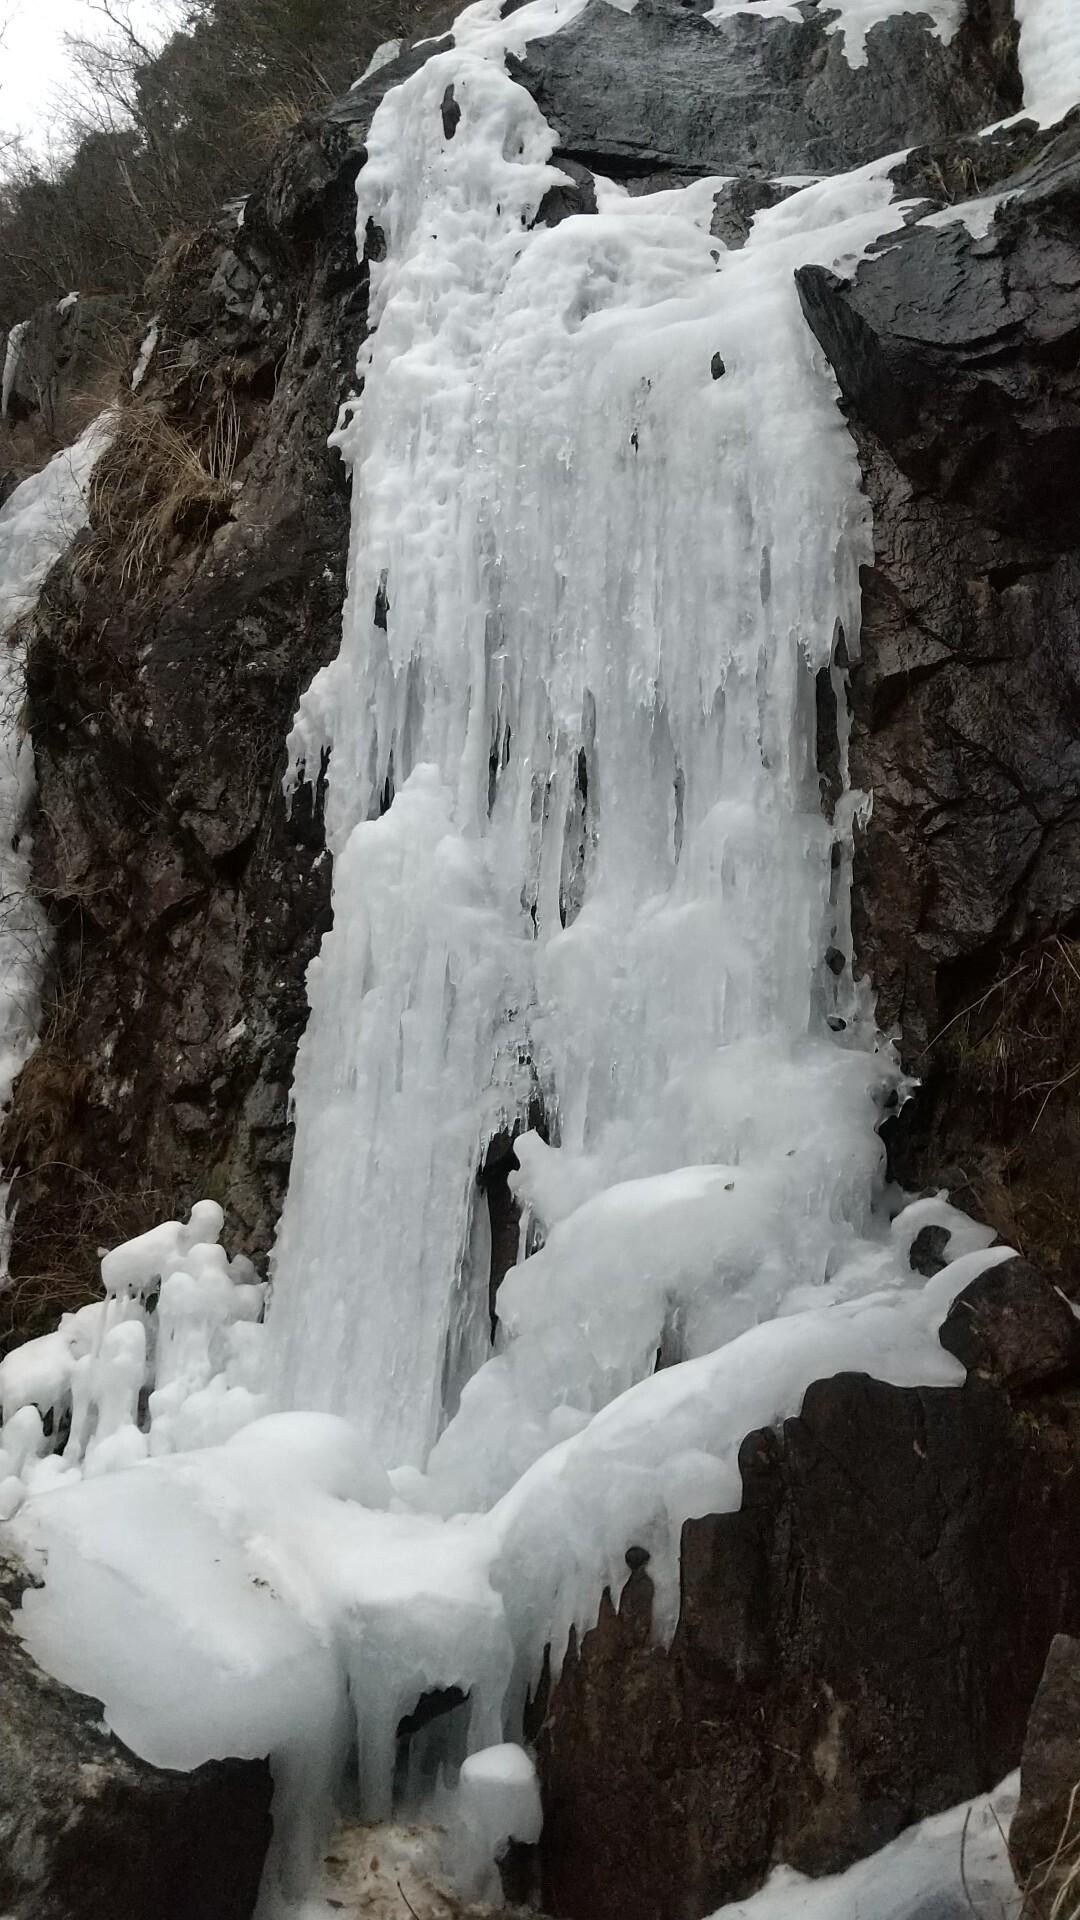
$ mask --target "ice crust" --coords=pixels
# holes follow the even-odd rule
[[[1018,1920],[1022,1905],[1009,1860],[1007,1839],[1019,1792],[1019,1774],[1013,1774],[992,1793],[919,1823],[885,1848],[842,1873],[814,1881],[783,1866],[775,1871],[763,1889],[749,1900],[723,1906],[711,1920],[881,1920],[969,1920],[972,1913],[990,1920]]]
[[[537,0],[500,22],[498,0],[481,0],[457,21],[454,45],[383,98],[358,180],[358,243],[371,234],[371,338],[334,439],[353,472],[352,541],[341,653],[305,695],[290,741],[295,778],[329,761],[335,921],[309,974],[311,1014],[295,1072],[296,1147],[265,1324],[263,1283],[220,1245],[221,1209],[209,1201],[102,1258],[104,1297],[0,1362],[0,1515],[45,1582],[25,1595],[21,1628],[41,1664],[103,1705],[108,1723],[139,1753],[174,1768],[227,1754],[272,1754],[278,1796],[260,1920],[301,1920],[337,1778],[355,1745],[363,1815],[390,1815],[400,1723],[432,1689],[460,1689],[461,1768],[447,1747],[436,1797],[467,1887],[506,1838],[535,1834],[536,1782],[518,1740],[526,1689],[625,1580],[629,1543],[649,1551],[658,1636],[676,1625],[680,1529],[690,1517],[737,1508],[742,1438],[797,1414],[811,1382],[850,1369],[901,1385],[951,1385],[963,1374],[936,1336],[954,1294],[1008,1252],[939,1197],[908,1204],[886,1189],[876,1124],[899,1070],[852,975],[847,876],[856,793],[822,814],[815,757],[815,675],[830,674],[845,729],[838,637],[857,656],[860,564],[871,556],[868,511],[832,377],[802,318],[792,274],[806,260],[846,273],[897,218],[886,158],[843,177],[803,184],[728,255],[708,232],[717,180],[640,198],[600,181],[596,215],[532,225],[556,169],[553,133],[505,70],[504,53],[575,18],[583,0]],[[521,1246],[490,1315],[491,1204],[478,1178],[491,1142],[515,1129]],[[927,1223],[947,1229],[949,1264],[925,1284],[910,1266],[912,1241]],[[461,112],[451,138],[441,112],[449,85]]]

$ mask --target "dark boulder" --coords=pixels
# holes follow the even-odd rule
[[[100,1705],[60,1686],[35,1667],[17,1637],[11,1615],[28,1580],[24,1569],[0,1558],[0,1909],[7,1920],[252,1920],[270,1829],[271,1778],[265,1762],[223,1761],[181,1775],[151,1767],[130,1754],[103,1726]]]
[[[1010,1389],[1018,1390],[1080,1372],[1080,1324],[1064,1295],[1027,1261],[1017,1258],[989,1268],[955,1298],[941,1330],[941,1344],[969,1370],[990,1374]]]
[[[1080,1629],[1080,1383],[1036,1379],[1033,1360],[1016,1406],[1001,1382],[976,1373],[957,1389],[901,1390],[850,1374],[821,1382],[808,1391],[800,1416],[743,1442],[741,1511],[689,1522],[682,1533],[680,1618],[670,1649],[653,1642],[648,1568],[633,1571],[616,1610],[606,1598],[596,1627],[571,1648],[557,1684],[537,1700],[534,1721],[544,1788],[543,1891],[552,1912],[589,1920],[686,1920],[750,1892],[778,1860],[815,1875],[838,1870],[890,1840],[910,1823],[990,1788],[1017,1764],[1030,1707],[1053,1635]],[[996,1349],[1012,1340],[1010,1306],[987,1300],[983,1338]],[[1060,1376],[1056,1351],[1046,1363]]]

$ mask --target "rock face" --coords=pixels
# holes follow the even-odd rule
[[[1010,1847],[1018,1880],[1026,1894],[1024,1913],[1028,1920],[1049,1920],[1073,1909],[1077,1882],[1077,1839],[1080,1834],[1077,1787],[1080,1776],[1080,1640],[1059,1634],[1052,1643],[1029,1723],[1022,1761],[1020,1801],[1010,1831]]]
[[[1080,446],[1080,115],[1005,180],[991,155],[982,175],[1013,192],[984,233],[962,222],[902,231],[844,283],[813,267],[799,275],[804,308],[833,365],[855,435],[874,515],[876,560],[864,580],[862,654],[852,673],[851,777],[875,797],[855,866],[856,961],[876,985],[881,1023],[898,1031],[905,1065],[925,1083],[893,1130],[893,1168],[908,1185],[948,1183],[955,1198],[1072,1286],[1080,1279],[1075,1168],[1080,1139],[1075,1077],[1080,1068],[1080,967],[1073,937],[1080,904],[1080,758],[1075,721],[1080,690],[1080,520],[1073,477]]]
[[[821,1382],[808,1392],[800,1417],[743,1443],[741,1512],[689,1522],[683,1532],[680,1619],[670,1650],[651,1642],[651,1588],[646,1565],[632,1572],[617,1611],[608,1603],[534,1716],[545,1791],[542,1891],[551,1911],[585,1920],[684,1920],[752,1890],[775,1860],[815,1875],[840,1869],[888,1841],[909,1823],[988,1789],[1018,1762],[1029,1707],[1054,1633],[1080,1626],[1080,1371],[1063,1378],[1054,1352],[1052,1383],[1029,1373],[1015,1391],[980,1373],[958,1389],[900,1390],[854,1375]],[[1057,1323],[1058,1295],[1013,1263],[1001,1267],[997,1303],[973,1289],[988,1343],[1005,1347],[1016,1313],[1049,1330]]]
[[[87,294],[74,299],[65,299],[39,308],[30,316],[19,341],[5,418],[12,423],[37,415],[49,435],[63,427],[67,438],[75,438],[64,418],[73,401],[93,397],[107,383],[123,353],[128,317],[124,303],[112,296]],[[2,365],[7,344],[5,336],[0,358]]]
[[[185,1776],[164,1772],[136,1760],[102,1727],[100,1707],[47,1679],[30,1661],[13,1630],[12,1612],[26,1583],[25,1571],[0,1559],[0,1909],[7,1920],[251,1920],[270,1831],[271,1778],[265,1763],[231,1761],[209,1765]]]
[[[304,974],[329,918],[329,863],[322,853],[319,768],[287,811],[285,741],[301,689],[338,647],[348,532],[348,478],[325,439],[353,379],[366,315],[366,270],[356,261],[354,184],[366,125],[393,68],[352,97],[352,121],[304,123],[289,139],[248,207],[241,232],[209,232],[177,247],[146,296],[157,316],[158,348],[98,475],[89,530],[49,582],[28,635],[28,695],[40,794],[34,873],[54,926],[55,958],[41,1046],[22,1076],[0,1142],[0,1161],[15,1170],[14,1288],[0,1309],[0,1343],[52,1325],[58,1310],[93,1293],[95,1245],[114,1242],[206,1194],[222,1200],[248,1253],[267,1252],[286,1182],[292,1140],[287,1105],[294,1051],[306,1014]],[[189,493],[174,489],[177,445],[196,461]]]
[[[979,1],[954,39],[946,45],[915,15],[900,15],[869,32],[866,65],[850,65],[839,37],[809,11],[805,24],[743,12],[710,22],[696,8],[664,0],[646,0],[615,18],[605,0],[592,0],[578,19],[549,40],[534,42],[509,69],[530,91],[559,137],[560,151],[611,177],[631,179],[667,174],[670,182],[697,175],[770,172],[791,174],[841,171],[906,146],[989,124],[1021,105],[1011,12],[998,0]]]

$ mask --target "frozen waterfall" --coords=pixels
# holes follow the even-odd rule
[[[264,1326],[261,1283],[217,1245],[221,1212],[211,1201],[105,1258],[106,1297],[0,1364],[0,1507],[46,1584],[25,1596],[25,1639],[49,1670],[104,1702],[110,1726],[160,1765],[272,1751],[279,1796],[263,1920],[302,1913],[335,1773],[354,1749],[366,1817],[390,1814],[398,1727],[429,1689],[461,1690],[455,1731],[476,1833],[534,1831],[535,1782],[518,1752],[524,1691],[625,1577],[628,1541],[648,1549],[659,1634],[675,1626],[682,1522],[739,1505],[738,1446],[748,1431],[795,1414],[811,1381],[847,1367],[902,1385],[955,1383],[964,1372],[936,1337],[954,1294],[1008,1250],[942,1202],[887,1194],[876,1126],[899,1073],[851,967],[848,885],[852,825],[863,797],[846,790],[844,674],[858,647],[860,565],[872,557],[868,511],[832,374],[802,317],[794,274],[807,261],[844,273],[900,218],[886,161],[792,189],[731,252],[710,231],[720,178],[638,197],[600,179],[596,211],[545,223],[556,139],[504,56],[577,17],[581,0],[535,0],[500,22],[497,0],[481,0],[458,21],[454,44],[386,93],[367,136],[356,229],[370,266],[370,332],[335,440],[352,471],[352,540],[341,653],[306,693],[290,739],[295,779],[328,766],[334,925],[309,973],[311,1018],[296,1061],[296,1146]],[[948,1264],[925,1285],[909,1260],[916,1233],[930,1222],[946,1228]],[[828,794],[817,765],[819,719],[838,715]],[[854,45],[873,7],[847,6]]]
[[[664,1358],[701,1354],[842,1270],[869,1222],[879,1158],[874,1105],[891,1072],[850,986],[823,958],[847,945],[844,846],[850,809],[824,819],[815,764],[815,674],[858,637],[858,564],[869,555],[867,515],[831,375],[801,316],[792,271],[805,258],[851,261],[896,215],[881,167],[806,190],[758,221],[746,250],[727,255],[708,231],[718,180],[637,200],[608,185],[595,215],[534,225],[554,170],[551,135],[528,95],[508,79],[483,7],[459,41],[384,100],[360,180],[359,239],[377,230],[363,396],[337,436],[354,474],[352,572],[341,653],[305,696],[292,744],[301,768],[329,750],[335,924],[311,973],[312,1016],[297,1065],[295,1166],[277,1249],[270,1331],[276,1397],[348,1415],[389,1465],[423,1465],[466,1388],[461,1411],[437,1447],[435,1467],[471,1457],[451,1498],[479,1502],[476,1421],[496,1418],[506,1477]],[[519,1145],[523,1231],[548,1241],[498,1292],[499,1357],[488,1368],[491,1231],[481,1174],[490,1141],[540,1117]],[[461,111],[451,138],[440,127],[448,87]]]

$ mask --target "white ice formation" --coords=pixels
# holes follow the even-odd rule
[[[22,343],[30,323],[28,319],[14,324],[9,330],[6,338],[3,371],[0,380],[0,424],[7,420],[11,394],[18,373],[22,352]]]
[[[6,1500],[17,1540],[48,1577],[23,1606],[27,1644],[53,1673],[100,1699],[120,1736],[163,1766],[272,1752],[279,1795],[263,1920],[302,1913],[337,1764],[354,1745],[367,1818],[391,1812],[399,1724],[426,1691],[460,1688],[452,1820],[492,1848],[535,1824],[529,1763],[516,1750],[525,1688],[624,1577],[628,1542],[649,1551],[659,1634],[676,1623],[679,1530],[686,1519],[739,1504],[738,1446],[747,1432],[797,1413],[810,1382],[844,1368],[908,1386],[962,1377],[936,1336],[954,1293],[1007,1252],[943,1202],[887,1193],[875,1124],[898,1073],[849,966],[847,866],[855,793],[823,816],[814,756],[815,676],[858,652],[858,565],[870,555],[867,509],[832,376],[802,317],[792,274],[810,260],[844,273],[899,219],[885,161],[807,186],[756,219],[746,248],[727,254],[709,232],[717,179],[637,199],[601,181],[598,213],[534,227],[543,194],[560,180],[551,132],[503,56],[576,17],[582,0],[535,0],[500,22],[496,0],[481,0],[458,21],[455,45],[385,95],[358,181],[358,240],[379,229],[362,388],[335,435],[353,477],[353,535],[341,654],[306,694],[291,740],[297,774],[329,755],[335,922],[310,973],[311,1017],[296,1065],[296,1147],[265,1326],[255,1277],[221,1252],[213,1203],[105,1258],[105,1298],[0,1365]],[[518,1257],[491,1305],[493,1242],[507,1227],[481,1174],[517,1128]],[[923,1225],[947,1228],[949,1264],[924,1284],[908,1256]],[[1028,54],[1054,5],[1026,5]],[[441,107],[452,85],[461,120],[447,134]]]
[[[1044,125],[1052,124],[1080,102],[1080,9],[1073,0],[1014,0],[1014,11],[1020,26],[1019,56],[1024,86],[1024,114]]]

